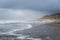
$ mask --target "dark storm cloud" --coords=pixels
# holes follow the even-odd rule
[[[6,8],[19,9],[30,9],[42,11],[50,11],[51,12],[52,11],[53,12],[58,10],[59,12],[60,8],[60,1],[58,0],[0,0],[0,8]]]

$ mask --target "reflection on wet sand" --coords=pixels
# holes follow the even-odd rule
[[[60,23],[59,25],[55,24],[50,25],[52,24],[45,24],[43,25],[38,25],[30,29],[21,31],[19,32],[20,31],[15,32],[18,34],[29,35],[32,37],[37,38],[42,38],[42,40],[60,40]],[[33,24],[33,26],[34,26],[34,25]]]
[[[51,24],[53,25],[49,24],[40,25],[38,24],[32,24],[33,27],[30,29],[28,29],[20,31],[21,30],[13,32],[17,35],[0,35],[0,40],[54,40],[60,40],[60,23],[59,25],[55,24]],[[20,34],[22,37],[24,37],[24,39],[23,38],[21,39],[21,37],[19,36],[15,36]],[[23,35],[21,35],[21,34],[22,34]],[[28,35],[30,36],[27,36]]]

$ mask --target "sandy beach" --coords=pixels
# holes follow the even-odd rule
[[[34,27],[33,28],[21,31],[18,31],[17,34],[30,35],[30,37],[38,38],[42,38],[42,40],[60,40],[60,23],[59,25],[57,24],[46,24],[42,25],[37,25]]]
[[[17,35],[12,35],[14,34],[10,35],[8,34],[0,35],[0,40],[56,40],[60,40],[60,24],[50,24],[52,23],[48,24],[42,24],[42,25],[35,23],[37,24],[31,24],[32,26],[32,28],[23,30],[19,31],[21,30],[17,31],[16,31],[13,33]],[[23,37],[21,37],[16,34],[23,34],[21,36]],[[28,35],[30,36],[27,36]],[[18,39],[18,38],[19,38],[20,39]]]

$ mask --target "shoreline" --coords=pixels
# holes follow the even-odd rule
[[[37,25],[33,27],[31,29],[23,30],[21,31],[17,31],[16,34],[30,35],[30,37],[33,37],[33,38],[42,38],[43,40],[44,38],[47,39],[46,37],[50,37],[51,39],[56,40],[60,39],[59,37],[60,37],[60,33],[59,32],[60,32],[60,25],[55,25],[55,24],[52,24],[52,25],[50,24]],[[56,36],[54,37],[54,36]],[[59,35],[59,36],[58,36]],[[58,38],[57,37],[58,37]],[[49,40],[50,40],[50,39]]]

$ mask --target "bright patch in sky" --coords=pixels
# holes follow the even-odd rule
[[[0,11],[0,19],[3,20],[33,20],[35,18],[40,17],[44,15],[45,15],[44,12],[37,11],[25,9],[16,10],[12,9],[0,9],[1,13]]]

